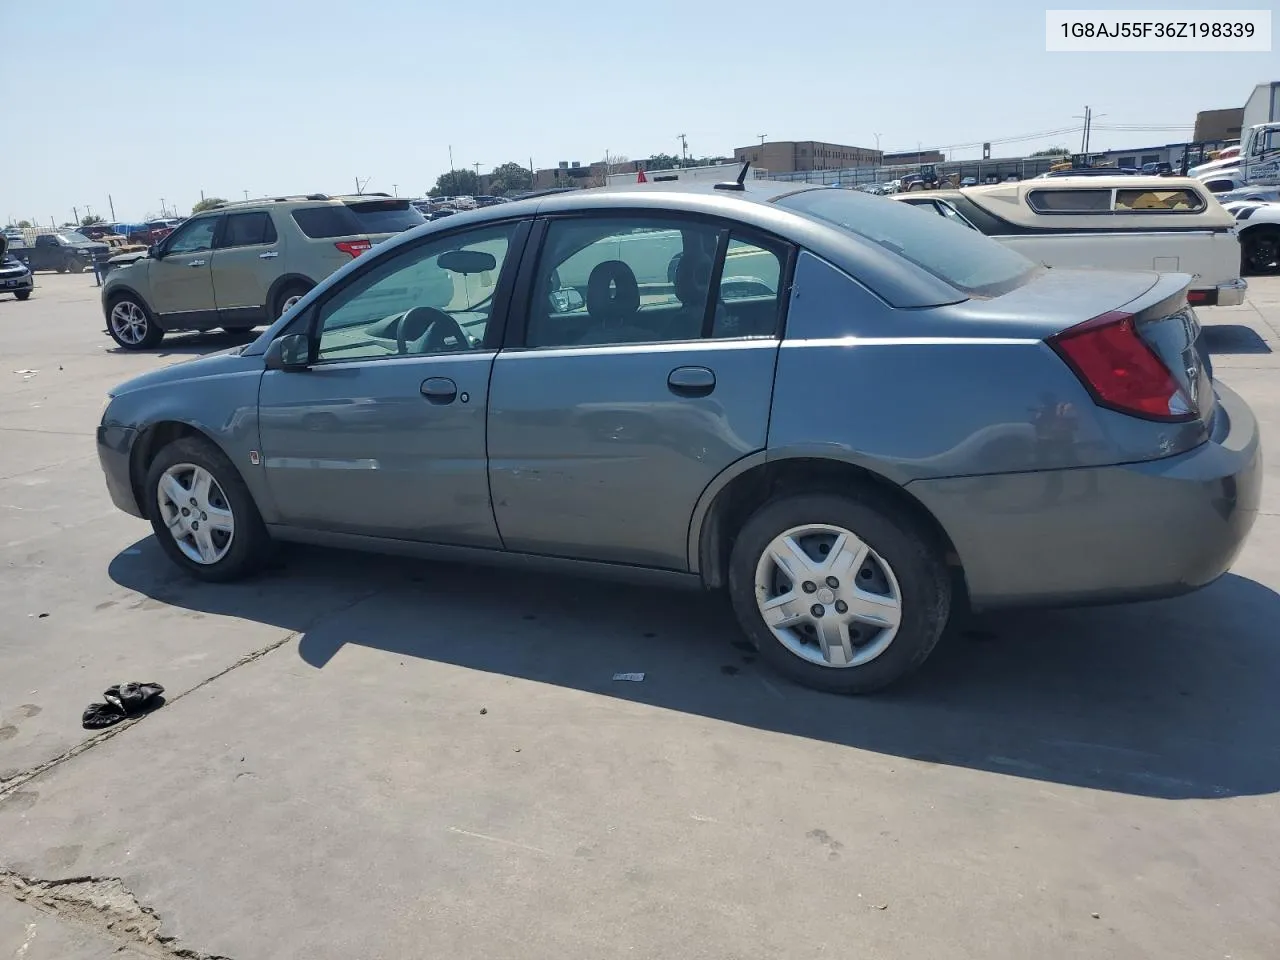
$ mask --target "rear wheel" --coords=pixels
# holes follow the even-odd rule
[[[273,316],[277,319],[286,312],[312,288],[299,282],[290,284],[281,290],[276,299],[276,309]]]
[[[207,439],[186,436],[163,448],[149,467],[145,484],[146,508],[158,542],[172,561],[191,575],[205,581],[224,582],[239,579],[256,571],[270,555],[271,542],[255,503],[242,477],[222,451]]]
[[[1263,274],[1280,272],[1280,227],[1266,226],[1259,226],[1247,230],[1241,238],[1242,258],[1242,272],[1257,274]]]
[[[25,290],[27,291],[16,292],[15,297],[20,301],[24,301],[28,300],[31,295],[31,290]]]
[[[871,489],[851,497],[823,493],[797,494],[765,504],[747,522],[733,545],[729,573],[730,598],[740,623],[763,657],[781,673],[806,686],[839,693],[866,693],[885,687],[914,671],[934,648],[947,622],[952,591],[939,545],[895,501]]]
[[[133,296],[126,294],[113,299],[108,315],[108,331],[117,344],[127,350],[150,349],[159,344],[164,334],[145,305]]]

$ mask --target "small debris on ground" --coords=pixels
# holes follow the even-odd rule
[[[887,910],[889,904],[877,904],[873,905],[874,909],[882,911]]]
[[[479,712],[482,716],[487,714],[487,708],[483,707],[482,707]]]
[[[20,370],[14,370],[13,373],[17,375],[23,375],[28,376],[37,374],[40,371],[32,369],[22,369]]]
[[[1098,912],[1094,912],[1090,914],[1093,919],[1100,919],[1100,915]]]
[[[641,682],[644,680],[645,674],[641,672],[637,673],[616,673],[612,676],[614,681],[620,681]]]
[[[82,726],[87,729],[99,729],[113,725],[129,717],[141,715],[162,704],[163,686],[157,683],[131,683],[112,685],[103,694],[105,702],[90,704],[82,713]]]

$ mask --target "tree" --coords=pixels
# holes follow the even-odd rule
[[[677,168],[681,166],[681,158],[674,155],[663,153],[657,153],[649,156],[644,162],[646,170],[660,170]]]
[[[479,192],[479,179],[473,170],[459,169],[439,175],[434,187],[429,192],[430,196],[436,197],[447,196],[464,196],[473,195]]]
[[[105,220],[102,216],[94,214],[96,215],[87,215],[81,218],[80,225],[83,226],[88,226],[105,223]]]
[[[1055,146],[1035,151],[1030,154],[1031,157],[1067,156],[1070,152],[1066,146]]]
[[[193,215],[212,209],[229,201],[218,197],[210,197],[201,200],[194,205],[192,209],[192,215]]]
[[[533,178],[532,173],[527,168],[516,162],[508,162],[494,167],[489,176],[490,182],[488,190],[491,195],[502,196],[508,193],[518,193],[532,189]]]
[[[32,223],[28,220],[22,219],[17,222],[17,227],[21,229],[29,229],[32,227]]]

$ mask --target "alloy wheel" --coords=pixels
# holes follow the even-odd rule
[[[758,561],[755,578],[756,602],[765,624],[779,642],[794,655],[819,666],[845,668],[860,666],[880,656],[892,643],[902,621],[902,596],[892,567],[853,532],[831,524],[810,524],[786,530],[770,542]]]
[[[140,306],[132,301],[125,300],[116,304],[111,310],[110,321],[112,331],[121,342],[134,346],[142,343],[148,332],[148,319]]]
[[[161,475],[157,488],[157,501],[162,521],[182,553],[196,564],[213,565],[223,559],[231,547],[235,532],[234,515],[229,501],[216,479],[207,469],[187,462],[171,466]]]

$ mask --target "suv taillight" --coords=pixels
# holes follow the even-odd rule
[[[1167,366],[1139,334],[1133,315],[1114,310],[1049,337],[1048,343],[1073,370],[1101,406],[1146,419],[1174,422],[1194,419],[1196,415],[1193,405]]]
[[[336,248],[354,258],[371,249],[372,243],[367,240],[357,240],[353,241],[340,241],[335,243]]]

